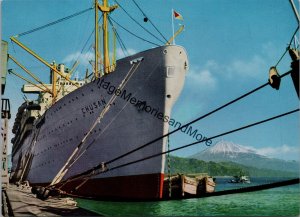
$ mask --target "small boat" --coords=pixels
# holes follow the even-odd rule
[[[247,183],[247,184],[251,183],[250,180],[249,176],[241,175],[243,176],[234,176],[234,179],[232,179],[228,182],[231,183]]]
[[[207,175],[202,175],[198,176],[178,174],[168,178],[167,176],[164,180],[164,186],[163,193],[164,191],[163,197],[166,198],[171,198],[169,197],[175,198],[188,196],[195,195],[199,195],[214,192],[215,188],[215,183],[213,178]]]

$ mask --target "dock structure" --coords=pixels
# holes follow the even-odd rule
[[[5,216],[100,216],[99,214],[77,207],[77,202],[73,199],[69,197],[61,197],[63,198],[55,197],[51,198],[51,197],[44,201],[40,200],[36,196],[32,194],[29,186],[23,185],[18,186],[10,184],[5,191],[2,192],[2,215]]]
[[[1,141],[2,151],[1,156],[2,160],[1,177],[1,185],[2,189],[5,189],[7,186],[9,181],[8,174],[8,160],[7,156],[8,138],[8,123],[11,116],[10,111],[10,106],[9,99],[6,99],[2,98],[1,101]]]
[[[5,189],[8,183],[8,161],[7,157],[8,135],[8,124],[9,120],[11,117],[10,108],[10,104],[9,99],[2,98],[5,89],[6,83],[7,60],[7,58],[8,43],[2,40],[1,43],[1,59],[0,64],[1,84],[1,88],[0,86],[1,92],[1,124],[0,122],[1,128],[1,156],[2,164],[1,162],[2,167],[1,172],[1,187]]]

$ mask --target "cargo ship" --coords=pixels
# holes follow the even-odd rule
[[[25,84],[21,90],[25,93],[38,93],[37,101],[26,101],[19,107],[13,128],[14,138],[12,138],[12,170],[10,181],[15,182],[28,181],[31,186],[49,186],[54,183],[65,182],[59,189],[74,196],[103,199],[159,199],[163,197],[165,159],[164,155],[95,175],[84,180],[68,181],[68,179],[93,168],[101,162],[106,162],[131,151],[152,140],[168,133],[171,113],[172,108],[184,86],[185,75],[188,69],[188,57],[184,48],[170,43],[137,53],[123,58],[110,63],[107,43],[107,15],[118,6],[109,6],[107,0],[103,0],[102,4],[94,1],[96,32],[99,11],[103,12],[103,53],[98,53],[98,34],[95,34],[95,61],[92,79],[87,76],[85,80],[71,79],[70,70],[63,64],[48,63],[41,59],[50,69],[50,82],[46,84]],[[165,137],[150,145],[125,156],[113,162],[108,166],[113,167],[165,151],[167,138]],[[35,53],[22,44],[16,37],[11,37],[12,41],[23,48],[32,55],[38,57]],[[102,56],[102,62],[96,58]]]

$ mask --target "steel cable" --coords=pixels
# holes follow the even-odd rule
[[[17,35],[16,36],[16,37],[20,37],[26,35],[40,30],[56,24],[64,21],[74,17],[82,14],[94,8],[92,7],[81,11],[80,11],[68,16],[57,20],[44,25],[33,29],[19,34]]]
[[[110,18],[111,20],[123,29],[134,36],[144,41],[156,46],[160,46],[160,45],[150,41],[141,37],[130,31],[121,25],[117,22],[111,17]]]
[[[164,42],[148,30],[144,27],[129,14],[124,8],[125,7],[121,7],[123,6],[119,4],[117,0],[114,0],[127,15],[128,16],[138,25],[143,29],[149,34],[155,38],[159,41],[164,44]]]
[[[155,29],[163,38],[166,42],[167,44],[168,41],[164,36],[154,24],[144,12],[136,2],[135,0],[132,0],[139,10],[140,10],[144,17],[148,19],[151,24]]]

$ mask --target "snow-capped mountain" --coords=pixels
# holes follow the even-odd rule
[[[287,171],[294,172],[299,172],[299,162],[293,161],[288,161],[272,158],[259,154],[255,151],[250,148],[230,142],[224,141],[220,141],[213,146],[206,149],[194,155],[190,156],[190,158],[194,158],[200,160],[206,161],[223,162],[227,162],[229,161],[237,163],[248,166],[267,169]]]
[[[256,154],[256,152],[255,151],[248,148],[247,147],[232,143],[233,142],[222,141],[220,142],[217,143],[217,144],[213,146],[209,149],[204,150],[204,153],[219,154],[228,155],[233,156],[239,153],[249,153]]]

